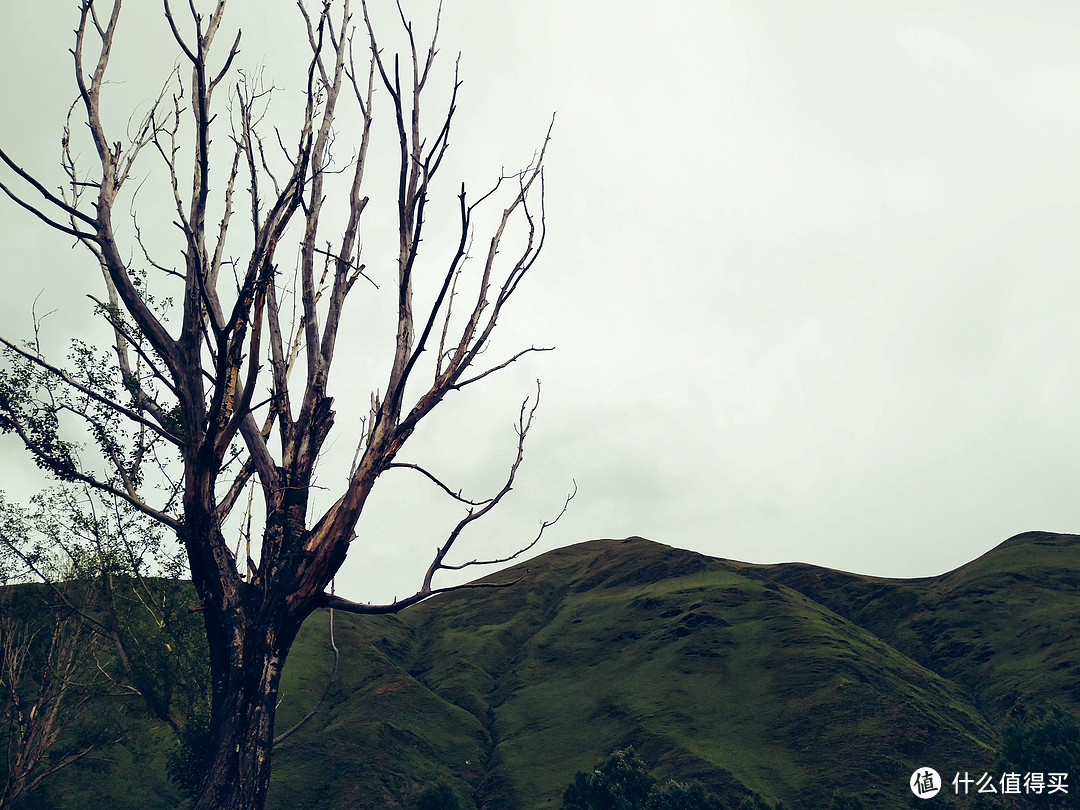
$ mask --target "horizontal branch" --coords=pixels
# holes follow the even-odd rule
[[[480,506],[490,502],[493,498],[489,498],[479,501],[473,501],[462,496],[460,488],[456,493],[429,471],[417,464],[404,462],[394,462],[387,465],[387,469],[396,468],[403,468],[416,470],[422,474],[438,486],[445,492],[457,501],[473,506]]]
[[[319,607],[332,608],[355,614],[368,615],[378,615],[393,614],[433,596],[464,590],[474,590],[510,587],[522,581],[529,572],[527,568],[525,573],[510,581],[493,583],[477,582],[439,588],[423,589],[409,597],[389,604],[370,604],[354,602],[335,595],[323,594]]]
[[[468,379],[457,382],[448,387],[452,390],[458,390],[468,385],[475,383],[496,372],[504,369],[525,355],[534,352],[542,352],[553,351],[555,347],[530,347],[520,351],[502,363],[488,369],[483,372]]]
[[[43,212],[17,195],[4,183],[0,182],[0,189],[14,202],[54,229],[72,236],[81,240],[94,240],[96,235],[83,232],[55,221]]]
[[[139,511],[158,522],[176,531],[182,528],[183,522],[161,511],[150,506],[140,499],[115,486],[108,484],[80,471],[76,471],[69,474],[72,479],[83,483],[93,488],[123,500]]]
[[[0,159],[12,169],[15,173],[32,186],[49,202],[69,215],[96,229],[97,221],[70,205],[47,190],[42,183],[15,163],[4,150],[0,148]],[[4,190],[18,202],[18,198],[14,197],[5,186]],[[30,207],[24,203],[24,207]]]

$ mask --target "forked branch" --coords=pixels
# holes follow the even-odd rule
[[[540,398],[538,381],[536,396],[530,407],[528,399],[522,404],[517,425],[517,453],[502,487],[492,498],[474,504],[467,513],[454,527],[444,544],[436,550],[435,556],[427,570],[422,586],[411,596],[385,604],[369,604],[353,602],[331,594],[322,596],[321,606],[337,608],[347,612],[362,614],[382,614],[395,613],[432,596],[467,589],[499,588],[512,586],[521,580],[524,574],[514,579],[498,582],[475,582],[435,588],[432,582],[439,571],[460,571],[473,567],[503,564],[516,560],[536,546],[548,528],[558,522],[566,512],[577,491],[576,481],[557,516],[543,521],[533,540],[505,557],[481,560],[477,559],[457,564],[449,564],[445,560],[455,543],[470,524],[483,517],[496,507],[511,490],[519,468],[523,460],[525,441],[533,422]],[[465,500],[436,478],[418,465],[398,463],[390,466],[404,467],[417,470],[424,474],[457,500]]]

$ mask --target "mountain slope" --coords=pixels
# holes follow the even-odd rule
[[[834,789],[859,796],[865,808],[907,807],[909,774],[917,767],[936,767],[941,773],[992,770],[1004,712],[1052,698],[1076,713],[1080,708],[1080,537],[1034,533],[1013,538],[955,572],[921,580],[889,580],[799,564],[758,565],[715,559],[636,538],[590,541],[545,554],[497,577],[523,577],[515,587],[458,592],[429,600],[394,617],[334,616],[334,636],[342,664],[325,703],[309,724],[276,749],[270,808],[411,808],[424,786],[449,783],[467,808],[557,808],[567,782],[615,749],[632,745],[660,778],[697,779],[731,802],[751,791],[791,808],[828,808]],[[78,799],[82,784],[111,785],[131,777],[133,752],[139,756],[140,798],[109,788],[114,810],[176,806],[161,765],[168,734],[148,723],[142,755],[131,744],[65,770],[27,806],[97,806]],[[283,730],[311,709],[327,683],[332,660],[325,612],[309,619],[286,665],[278,724]]]
[[[998,717],[1017,704],[1053,700],[1080,714],[1080,659],[1077,655],[1077,641],[1080,637],[1080,537],[1034,531],[1013,537],[976,560],[942,576],[915,580],[891,580],[860,576],[804,565],[763,566],[747,573],[789,586],[868,630],[924,666],[957,683],[971,694],[974,704],[990,717]]]
[[[887,804],[922,760],[940,761],[959,755],[974,761],[988,761],[995,734],[956,686],[904,656],[861,627],[785,585],[746,576],[737,565],[633,538],[584,544],[547,556],[515,590],[457,594],[408,615],[407,620],[427,635],[417,669],[428,688],[444,697],[467,693],[495,716],[496,774],[508,788],[502,795],[480,794],[490,807],[542,807],[554,804],[572,775],[613,748],[630,744],[665,777],[699,779],[720,795],[734,798],[749,790],[790,803],[797,797],[808,807],[825,805],[838,784]]]
[[[636,538],[588,542],[553,552],[514,570],[525,578],[514,588],[457,593],[416,606],[392,626],[402,635],[392,651],[398,689],[462,711],[451,724],[469,743],[458,757],[453,743],[437,735],[442,776],[483,807],[552,807],[576,771],[588,767],[612,749],[632,744],[662,777],[699,779],[729,799],[751,790],[794,806],[823,807],[836,787],[860,794],[866,806],[895,807],[915,766],[938,763],[942,768],[991,768],[1002,710],[1012,701],[1067,695],[1071,666],[1046,671],[1049,663],[1076,660],[1073,599],[1080,555],[1074,538],[1032,535],[1017,538],[951,574],[926,580],[883,580],[801,565],[758,566],[709,558]],[[398,734],[416,708],[402,700],[391,724]],[[398,790],[408,792],[405,777],[395,777]]]

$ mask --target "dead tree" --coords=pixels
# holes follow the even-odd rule
[[[4,722],[6,743],[6,779],[0,786],[0,809],[16,806],[23,797],[49,776],[90,753],[96,745],[90,744],[61,753],[51,751],[63,731],[80,716],[87,694],[73,685],[82,664],[89,657],[81,623],[69,615],[56,613],[51,629],[46,625],[35,629],[30,620],[18,620],[9,614],[0,619],[0,721]],[[36,632],[51,633],[43,651],[35,651],[43,659],[35,663],[34,638]]]
[[[207,633],[212,673],[211,745],[195,808],[262,808],[269,781],[276,699],[282,666],[303,620],[320,606],[364,614],[394,612],[442,591],[434,576],[454,566],[447,558],[462,533],[501,502],[515,481],[539,397],[526,399],[517,415],[517,450],[500,490],[485,501],[467,501],[430,471],[396,458],[417,427],[450,393],[469,388],[540,348],[530,347],[485,361],[497,323],[536,261],[544,242],[543,165],[547,137],[524,170],[501,174],[480,196],[457,190],[452,223],[455,243],[443,259],[421,250],[434,180],[448,151],[459,86],[456,66],[437,125],[426,129],[420,117],[436,62],[435,34],[424,47],[400,7],[404,56],[383,53],[364,2],[299,3],[297,25],[311,49],[303,74],[304,104],[292,129],[265,124],[271,92],[238,66],[240,31],[222,40],[226,0],[208,3],[204,14],[192,0],[181,15],[164,1],[163,23],[177,49],[179,68],[140,123],[115,128],[104,112],[122,0],[82,0],[72,53],[77,96],[61,141],[59,187],[3,149],[1,190],[22,209],[90,251],[103,273],[95,307],[114,335],[107,357],[87,346],[59,364],[35,344],[4,340],[8,367],[0,377],[0,429],[19,437],[38,464],[58,479],[110,493],[175,531],[187,554]],[[346,484],[325,508],[311,504],[313,472],[336,419],[328,381],[347,300],[358,284],[369,289],[385,278],[361,253],[361,231],[369,201],[367,173],[376,100],[396,138],[396,241],[387,297],[396,317],[383,377],[362,420],[362,438]],[[416,594],[388,605],[359,604],[326,592],[353,543],[356,524],[378,478],[395,465],[420,471],[468,509],[441,542]],[[183,243],[178,255],[162,253],[138,208],[137,188],[152,178],[138,172],[155,160]],[[343,150],[335,124],[348,108],[358,124],[348,164],[334,162]],[[230,548],[226,533],[253,520],[251,554]],[[490,231],[474,234],[474,221],[492,206]],[[258,494],[256,506],[245,508],[248,485]]]

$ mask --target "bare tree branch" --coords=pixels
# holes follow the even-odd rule
[[[35,178],[12,160],[4,150],[0,148],[0,159],[21,178],[33,187],[47,202],[87,225],[94,227],[98,224],[95,219],[79,211],[51,193]],[[4,186],[5,191],[16,202],[44,219],[36,210],[16,197]],[[71,230],[60,226],[55,226],[61,230],[67,231]],[[84,237],[88,234],[76,232],[76,234]]]
[[[511,580],[500,582],[475,582],[420,591],[409,597],[386,604],[368,604],[355,602],[335,595],[324,594],[319,606],[359,615],[378,615],[395,614],[433,596],[466,590],[498,589],[511,587],[521,582],[528,573],[527,569],[522,575]]]
[[[449,387],[453,390],[458,390],[466,386],[479,381],[492,374],[509,366],[525,355],[534,352],[545,352],[554,350],[554,347],[530,347],[520,351],[505,361],[484,371],[476,376],[455,383]]]
[[[62,224],[54,220],[42,211],[24,200],[13,192],[6,184],[0,182],[0,190],[19,206],[28,211],[43,222],[56,230],[74,237],[80,241],[93,240],[93,235]]]
[[[561,509],[554,518],[548,519],[542,522],[536,535],[532,541],[506,557],[484,560],[475,559],[461,564],[442,564],[441,569],[446,570],[463,570],[470,567],[479,566],[487,566],[503,564],[513,561],[536,546],[542,538],[546,529],[555,524],[564,516],[571,502],[577,494],[578,490],[575,480],[572,490],[567,496]]]
[[[473,506],[479,506],[491,502],[491,498],[478,501],[474,501],[463,497],[460,488],[456,493],[434,475],[424,468],[414,463],[394,462],[387,465],[387,469],[400,468],[412,469],[418,471],[434,483],[450,496],[460,502]]]

